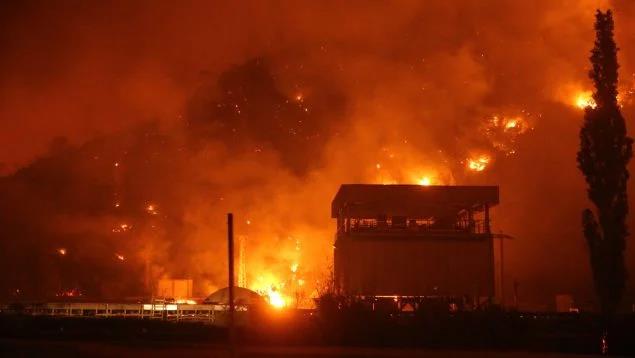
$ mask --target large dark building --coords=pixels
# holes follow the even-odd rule
[[[450,296],[495,297],[495,272],[493,239],[490,228],[490,208],[499,203],[499,190],[497,186],[443,186],[347,184],[341,186],[332,203],[331,216],[337,219],[337,231],[334,256],[335,262],[334,270],[336,287],[344,294],[359,296]]]

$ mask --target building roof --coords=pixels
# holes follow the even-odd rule
[[[238,305],[251,305],[260,303],[264,302],[262,297],[257,293],[253,291],[246,288],[236,286],[234,289],[234,303]],[[205,303],[220,304],[225,305],[229,304],[229,288],[225,287],[218,290],[208,296],[203,302]]]
[[[331,218],[337,218],[340,211],[351,217],[372,217],[382,214],[414,217],[427,215],[434,216],[455,213],[463,209],[473,208],[486,204],[493,206],[499,204],[499,186],[438,186],[404,185],[358,184],[342,184],[332,202],[331,213]]]

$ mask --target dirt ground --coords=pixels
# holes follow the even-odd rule
[[[209,344],[186,344],[180,345],[172,343],[164,344],[159,342],[151,343],[90,342],[63,341],[21,340],[0,340],[0,356],[7,357],[154,357],[232,357],[227,347]],[[552,357],[571,357],[582,358],[591,356],[569,354],[496,351],[419,350],[399,349],[387,349],[324,347],[249,347],[236,350],[234,357],[256,358],[283,357],[302,357],[306,358],[321,357],[373,357],[380,358],[405,357],[412,358],[416,357],[437,358],[454,357],[458,358],[513,357],[541,358]]]

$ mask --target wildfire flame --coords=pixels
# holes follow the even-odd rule
[[[245,271],[256,273],[251,275],[246,275],[243,285],[262,296],[266,302],[274,308],[278,309],[291,306],[298,307],[309,307],[312,303],[308,298],[307,294],[313,291],[313,287],[307,287],[314,279],[310,270],[305,270],[302,252],[302,239],[293,234],[293,236],[279,237],[280,241],[279,254],[280,261],[276,263],[269,260],[263,261],[258,259],[256,255],[252,255],[245,266]]]
[[[520,124],[520,120],[517,118],[508,118],[510,119],[506,119],[504,126],[506,130],[517,128]]]
[[[282,291],[284,287],[284,281],[281,281],[277,275],[269,271],[267,271],[259,274],[254,281],[250,283],[249,288],[263,296],[267,302],[275,308],[284,308],[287,304],[287,300]]]
[[[473,158],[469,158],[467,161],[467,167],[468,169],[476,172],[480,172],[486,169],[487,166],[490,162],[490,157],[487,155],[483,154]]]
[[[528,131],[533,130],[531,123],[531,113],[524,110],[520,110],[515,113],[510,115],[506,114],[495,114],[483,121],[480,130],[484,136],[488,139],[491,146],[497,153],[501,153],[506,156],[510,156],[516,154],[519,138]],[[488,154],[484,160],[480,160],[478,156],[468,159],[466,165],[470,170],[477,171],[483,171],[489,162],[490,155]]]
[[[486,134],[493,135],[497,129],[502,129],[502,133],[509,134],[508,131],[514,130],[514,133],[510,134],[520,134],[524,132],[527,128],[527,123],[525,119],[520,116],[516,116],[510,117],[494,115],[489,120],[485,125],[485,130]]]
[[[428,177],[423,177],[418,180],[418,184],[423,186],[427,186],[431,185],[431,179]]]
[[[575,97],[574,102],[575,106],[580,109],[584,109],[588,107],[594,109],[598,106],[592,96],[592,92],[590,91],[582,91],[584,92],[579,92]]]
[[[282,295],[281,294],[281,293],[274,289],[270,289],[266,294],[267,295],[269,304],[278,309],[284,308],[286,305],[286,301]]]

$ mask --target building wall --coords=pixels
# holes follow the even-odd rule
[[[475,296],[494,296],[494,263],[492,239],[486,237],[459,239],[446,238],[394,237],[344,235],[336,241],[335,258],[335,276],[336,284],[347,295],[378,295],[421,296],[435,295],[452,296],[466,295]]]
[[[159,297],[172,298],[177,300],[188,299],[192,297],[192,292],[193,280],[189,279],[160,279],[158,283],[156,295]]]

